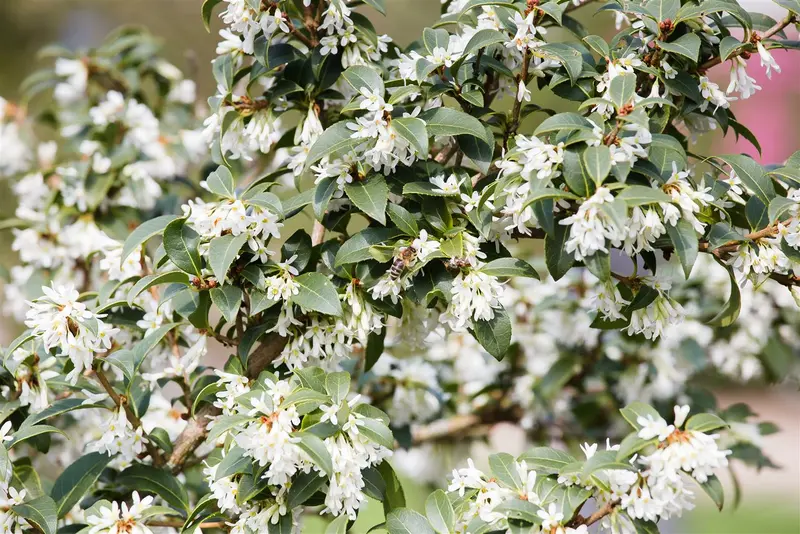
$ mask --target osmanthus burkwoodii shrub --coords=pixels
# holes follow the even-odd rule
[[[384,509],[369,515],[388,533],[585,532],[592,524],[612,533],[656,533],[659,523],[692,508],[699,490],[723,507],[721,474],[739,463],[775,467],[761,451],[761,436],[778,431],[743,404],[719,406],[707,388],[709,376],[758,384],[793,379],[798,339],[800,153],[767,167],[742,154],[700,154],[694,140],[711,129],[760,143],[734,115],[735,101],[759,96],[748,68],[781,75],[771,50],[797,47],[788,37],[800,12],[798,0],[779,0],[783,19],[748,12],[734,1],[455,0],[442,2],[442,18],[405,49],[376,33],[369,17],[385,12],[384,0],[205,0],[201,11],[206,24],[218,14],[224,26],[212,69],[217,93],[202,104],[191,79],[161,57],[158,41],[140,30],[120,29],[94,50],[46,49],[48,66],[23,82],[21,102],[0,101],[0,166],[18,200],[15,215],[4,220],[20,259],[4,284],[6,311],[28,327],[3,353],[0,417],[0,523],[3,532],[124,533],[226,531],[238,533],[301,531],[307,515],[322,514],[331,533],[344,533],[367,506]],[[498,423],[517,425],[531,450],[516,457],[503,452],[468,461],[470,445],[488,441]],[[437,489],[419,511],[409,509],[396,470]],[[619,29],[611,40],[589,34],[573,15],[592,10]],[[206,355],[212,345],[228,359],[216,367]],[[730,68],[729,86],[712,81],[723,68]]]

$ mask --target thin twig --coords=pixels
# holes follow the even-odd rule
[[[106,376],[101,367],[102,364],[95,364],[94,369],[95,375],[104,389],[118,408],[122,407],[125,411],[126,417],[135,430],[143,426],[141,421],[129,405],[127,397],[120,395],[115,391],[113,386]],[[163,464],[163,459],[157,447],[148,439],[145,443],[146,448],[153,461],[154,465],[159,466]]]
[[[786,17],[764,32],[758,39],[760,40],[769,38],[780,32],[788,26],[796,22],[797,18],[795,14],[790,12]],[[721,63],[722,61],[721,56],[717,56],[708,60],[697,68],[701,72],[702,72]],[[733,59],[747,50],[742,50],[731,54],[728,59]]]
[[[311,237],[312,246],[316,246],[322,243],[324,239],[326,229],[324,225],[319,221],[315,221],[314,224]]]
[[[503,143],[503,149],[507,148],[508,139],[512,137],[518,130],[520,123],[520,117],[522,105],[522,100],[519,94],[515,99],[511,117],[511,122],[505,133]],[[522,69],[517,81],[517,85],[523,84],[527,87],[528,79],[529,67],[532,55],[530,49],[526,47],[523,57]]]

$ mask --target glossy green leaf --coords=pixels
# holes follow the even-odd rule
[[[116,481],[120,484],[133,490],[157,494],[170,505],[180,510],[189,512],[189,501],[185,486],[166,470],[145,464],[136,464],[122,471]]]
[[[345,185],[345,192],[354,205],[371,218],[385,225],[386,221],[386,216],[385,214],[389,190],[385,178],[380,174],[372,174],[364,180],[359,182],[355,181]]]
[[[222,287],[217,287],[210,290],[210,296],[213,303],[217,306],[227,322],[231,323],[235,321],[243,299],[243,293],[241,289],[236,286],[229,285]]]
[[[50,493],[56,504],[57,517],[60,518],[67,514],[80,500],[93,485],[113,457],[106,454],[95,452],[91,452],[79,458],[65,469],[56,480]]]
[[[675,226],[667,225],[667,233],[672,241],[687,280],[691,273],[694,264],[697,258],[699,243],[698,237],[691,223],[685,219],[680,219]]]
[[[191,228],[186,223],[187,219],[177,219],[168,224],[164,230],[164,246],[166,253],[169,258],[178,268],[187,273],[201,277],[202,263],[198,249],[200,241],[200,236]]]
[[[299,305],[306,310],[315,311],[328,315],[341,316],[342,310],[338,293],[328,277],[320,273],[312,272],[303,274],[295,278],[299,290],[298,294],[292,297],[292,302]]]
[[[152,237],[162,233],[165,228],[172,222],[176,220],[177,216],[173,215],[164,215],[146,221],[133,230],[125,241],[120,259],[120,262],[124,262],[132,252],[143,244]]]
[[[493,357],[499,361],[504,358],[511,344],[512,330],[511,322],[507,312],[504,308],[496,308],[492,319],[486,321],[482,320],[474,320],[471,332],[475,338]]]

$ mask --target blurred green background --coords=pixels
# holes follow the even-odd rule
[[[206,32],[200,18],[200,0],[0,0],[0,95],[13,100],[18,96],[17,88],[25,76],[37,68],[36,51],[46,44],[57,43],[71,47],[91,46],[100,42],[108,32],[120,25],[142,25],[164,40],[166,56],[198,82],[199,95],[208,95],[214,88],[209,66],[221,26],[215,18],[211,33]],[[796,393],[776,392],[772,393],[754,392],[748,400],[762,414],[779,423],[785,431],[773,438],[768,447],[784,471],[759,474],[740,471],[744,487],[742,507],[719,514],[704,496],[699,497],[699,510],[664,528],[666,534],[800,534],[800,422],[796,410],[789,408],[800,400]],[[702,140],[698,151],[720,148],[730,152],[747,151],[765,163],[777,163],[799,148],[800,116],[797,104],[800,100],[800,69],[797,58],[778,54],[777,58],[785,70],[769,84],[754,59],[751,70],[765,89],[752,100],[733,105],[741,121],[751,127],[765,146],[761,157],[749,146],[722,139],[718,132]],[[378,31],[387,33],[402,46],[409,43],[439,16],[440,0],[387,0],[389,14],[386,18],[369,11]],[[586,8],[578,17],[597,35],[613,35],[613,15],[593,15],[593,8]],[[361,533],[382,520],[379,503],[371,502],[353,531]],[[406,481],[406,493],[410,504],[420,508],[429,490]],[[743,2],[746,8],[776,17],[782,16],[774,4],[765,0]],[[12,216],[14,208],[7,184],[0,184],[0,217]],[[569,107],[547,92],[535,93],[534,97],[539,104],[560,109]],[[8,252],[9,235],[0,237],[0,264],[13,265],[17,259]],[[727,70],[720,66],[712,76],[724,88],[727,84]],[[305,532],[320,532],[324,527],[321,519],[306,523]],[[2,338],[8,338],[15,325],[4,324]],[[565,35],[551,31],[548,40],[563,40]],[[731,392],[731,400],[741,400],[741,392]]]

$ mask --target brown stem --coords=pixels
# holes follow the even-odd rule
[[[428,425],[414,429],[412,436],[413,443],[416,445],[427,442],[436,441],[455,435],[461,435],[481,423],[481,418],[475,414],[455,416],[447,419],[438,420]]]
[[[620,505],[620,501],[609,501],[602,507],[586,518],[579,515],[572,521],[567,525],[573,528],[582,525],[590,526],[612,513],[615,508]]]
[[[174,443],[172,452],[167,463],[175,474],[182,471],[186,462],[195,449],[205,440],[208,431],[207,426],[210,421],[221,413],[219,409],[210,404],[206,404],[198,410],[188,422],[186,427]],[[251,379],[255,378],[280,355],[288,339],[275,334],[270,334],[248,358],[247,376]]]
[[[128,420],[135,429],[142,427],[141,421],[131,408],[126,397],[118,394],[102,370],[102,364],[96,364],[94,367],[94,373],[101,385],[111,398],[117,408],[122,407]],[[145,444],[147,450],[152,459],[154,465],[159,466],[163,464],[163,459],[158,448],[148,439]]]
[[[442,149],[434,158],[436,162],[444,165],[448,162],[458,149],[457,143],[454,143],[447,146]]]
[[[287,25],[288,25],[290,29],[290,33],[297,38],[302,42],[310,49],[316,48],[317,43],[307,37],[294,26],[291,21],[287,21]]]
[[[316,246],[322,243],[324,239],[326,229],[322,223],[315,220],[311,236],[312,246]]]
[[[503,147],[507,149],[507,142],[517,131],[519,127],[522,102],[521,98],[516,98],[513,106],[510,126],[507,128],[504,136]],[[521,72],[519,76],[516,80],[518,86],[520,82],[527,86],[530,60],[532,55],[529,48],[526,49],[523,55],[523,63]]]

